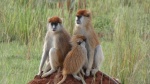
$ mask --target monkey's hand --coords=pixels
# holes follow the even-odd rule
[[[98,69],[92,69],[91,73],[93,74],[91,75],[95,75],[98,71]]]
[[[90,74],[90,69],[87,69],[86,72],[86,76],[89,76]]]
[[[41,78],[47,77],[49,75],[45,73],[42,75],[41,74]]]
[[[42,76],[43,71],[39,71],[37,75]]]

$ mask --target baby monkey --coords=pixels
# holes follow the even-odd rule
[[[83,72],[82,69],[85,65],[87,60],[87,51],[85,47],[85,43],[86,39],[84,36],[80,35],[74,35],[71,40],[71,44],[72,46],[71,52],[70,50],[66,57],[63,64],[63,68],[62,73],[63,77],[61,81],[56,84],[60,84],[64,82],[67,77],[68,74],[72,74],[75,79],[80,80],[81,80],[83,84],[86,84],[81,74],[80,75],[80,71]],[[76,75],[79,74],[79,76]]]

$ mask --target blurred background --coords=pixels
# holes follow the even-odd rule
[[[120,80],[122,84],[150,84],[150,23],[150,0],[0,0],[0,83],[5,84],[25,84],[34,78],[34,76],[38,73],[38,69],[40,62],[41,57],[44,38],[47,29],[46,27],[48,18],[56,15],[62,17],[64,26],[68,32],[72,35],[72,33],[74,26],[75,15],[77,10],[86,8],[92,12],[92,22],[96,32],[98,34],[103,50],[105,56],[105,60],[101,66],[100,70],[105,73]]]

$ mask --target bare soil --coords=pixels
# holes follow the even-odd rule
[[[103,72],[100,71],[96,73],[95,77],[93,76],[86,77],[86,75],[84,78],[87,84],[121,84],[114,78],[112,78],[103,73]],[[33,80],[32,80],[27,84],[55,84],[61,80],[62,78],[61,72],[56,72],[54,73],[49,76],[45,78],[42,78],[38,75],[35,76]],[[82,82],[75,79],[74,79],[72,75],[68,75],[67,78],[63,84],[82,84]]]

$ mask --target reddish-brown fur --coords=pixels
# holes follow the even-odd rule
[[[86,43],[87,52],[88,56],[87,54],[88,58],[88,63],[86,69],[86,76],[89,76],[90,74],[90,72],[92,69],[93,68],[99,69],[97,68],[98,66],[96,65],[100,65],[95,63],[97,63],[97,59],[95,62],[95,51],[96,47],[100,45],[98,37],[94,30],[92,23],[92,21],[91,12],[87,10],[83,9],[80,10],[78,10],[76,16],[82,16],[82,20],[83,19],[81,23],[82,24],[76,24],[75,28],[74,29],[74,35],[76,35],[80,34],[86,37],[87,38]]]
[[[71,38],[72,49],[71,50],[67,55],[64,61],[63,65],[63,69],[62,73],[63,75],[63,79],[57,84],[63,83],[61,82],[65,81],[66,78],[68,74],[78,74],[84,65],[87,60],[87,56],[86,52],[87,54],[86,50],[83,49],[81,45],[78,44],[79,40],[81,42],[85,41],[85,37],[80,35],[75,35],[77,36],[73,36],[72,40]]]
[[[42,71],[42,69],[44,65],[44,64],[46,60],[48,64],[49,62],[49,66],[47,63],[45,71],[43,71],[47,73],[43,73],[42,77],[45,77],[53,73],[58,67],[62,67],[63,66],[63,62],[67,54],[71,49],[70,40],[70,36],[68,32],[67,34],[67,32],[61,23],[62,23],[62,20],[57,16],[53,16],[55,17],[50,17],[52,18],[48,19],[48,23],[59,23],[59,25],[61,26],[57,26],[57,28],[59,27],[59,31],[55,30],[57,31],[53,31],[49,29],[46,34],[44,44],[42,56],[39,68],[39,72],[38,74],[40,75]],[[51,70],[48,69],[52,68],[51,69]]]
[[[56,23],[62,23],[62,21],[58,16],[54,16],[48,20],[49,23],[53,23],[51,22]]]
[[[78,9],[76,16],[83,16],[90,17],[90,14],[92,14],[88,11],[84,9],[80,9],[79,11]]]
[[[56,41],[57,47],[56,45],[57,49],[57,55],[59,59],[59,65],[62,66],[63,64],[63,62],[67,54],[70,50],[71,49],[71,45],[69,44],[70,36],[64,28],[62,28],[62,31],[58,33],[54,33],[54,37],[55,35],[57,37]],[[49,22],[54,23],[62,23],[62,20],[57,16],[55,16],[51,18],[50,17]]]
[[[87,17],[91,20],[89,21],[88,22],[85,27],[86,34],[87,34],[86,38],[91,40],[88,40],[90,45],[91,45],[91,47],[95,48],[96,46],[100,44],[98,38],[97,34],[96,34],[92,25],[91,18],[91,12],[87,10],[83,9],[82,9],[78,11],[76,15],[79,16],[88,16],[89,14],[89,17]],[[75,28],[74,33],[75,35],[80,34],[82,35],[82,32],[81,34],[80,30],[79,26]]]
[[[81,52],[83,51],[81,47],[81,46],[77,44],[77,40],[83,40],[81,41],[85,40],[85,37],[80,35],[78,35],[74,36],[71,40],[71,42],[73,46],[72,45],[72,50],[68,53],[63,64],[63,74],[69,74],[79,71],[79,67],[83,65],[83,61],[84,63],[86,56],[84,55],[86,54]]]
[[[58,38],[59,38],[56,42],[58,43],[56,43],[58,47],[58,51],[57,54],[59,57],[59,62],[62,67],[62,65],[64,60],[68,52],[70,51],[71,47],[71,46],[68,41],[70,40],[70,37],[69,37],[67,32],[65,31],[61,31],[64,32],[64,33],[59,34]]]

